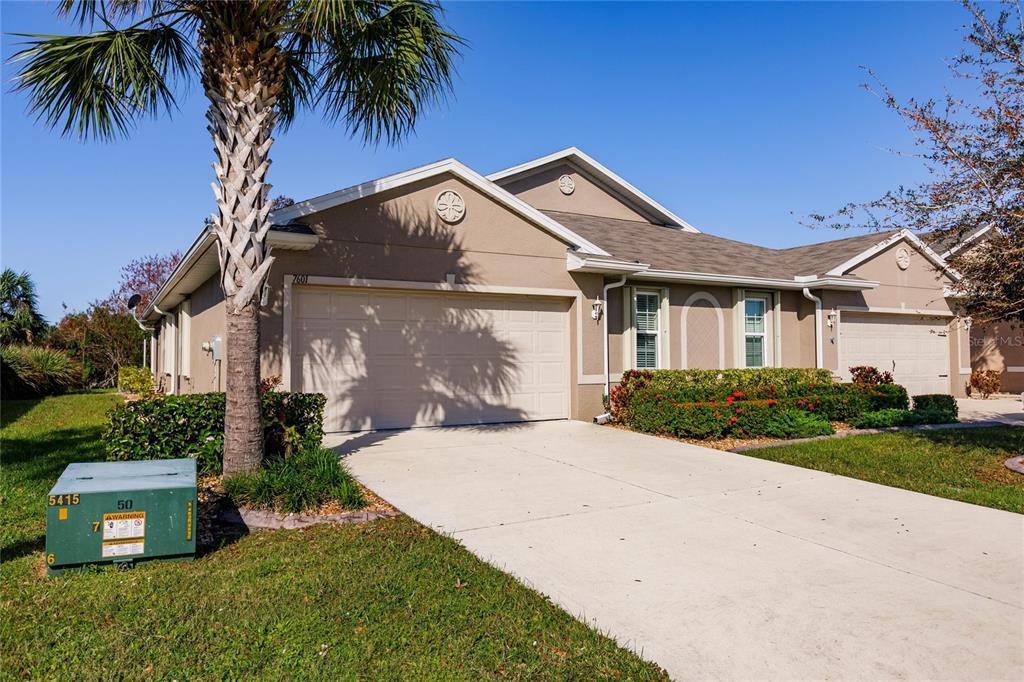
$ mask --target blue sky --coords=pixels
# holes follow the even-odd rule
[[[867,79],[860,66],[872,66],[898,95],[937,96],[949,82],[944,60],[958,51],[965,12],[953,4],[728,4],[459,3],[448,5],[448,22],[469,41],[452,103],[423,117],[415,135],[398,148],[368,148],[311,114],[277,139],[271,175],[274,192],[302,199],[452,155],[485,174],[572,145],[578,146],[705,232],[778,248],[832,238],[836,233],[803,228],[798,221],[812,211],[825,211],[925,177],[919,161],[888,150],[912,151],[912,137],[878,99],[858,88]],[[15,68],[4,64],[0,161],[2,176],[2,265],[33,274],[47,319],[59,320],[62,302],[77,310],[111,291],[122,265],[137,256],[187,248],[214,207],[210,188],[212,152],[203,116],[205,101],[195,86],[172,119],[143,121],[128,140],[106,144],[63,139],[26,118],[24,98],[9,91]],[[50,2],[0,2],[3,32],[68,33],[73,27],[54,21]],[[16,50],[16,38],[3,36],[4,57]]]

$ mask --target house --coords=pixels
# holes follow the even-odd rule
[[[280,375],[285,389],[324,392],[329,398],[325,424],[329,431],[568,418],[589,420],[603,412],[602,397],[625,368],[824,367],[845,378],[851,365],[873,365],[890,372],[913,393],[961,393],[972,363],[969,333],[946,290],[956,277],[939,254],[911,232],[870,234],[789,249],[772,249],[705,234],[578,149],[572,148],[485,177],[452,158],[304,201],[271,213],[270,243],[276,259],[262,297],[261,356],[263,376]],[[143,315],[154,329],[152,369],[167,392],[223,391],[224,309],[214,236],[201,234]]]

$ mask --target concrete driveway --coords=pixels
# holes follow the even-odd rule
[[[1024,666],[1024,516],[581,422],[545,422],[513,427],[426,429],[329,437],[328,442],[348,454],[348,465],[362,481],[415,519],[458,538],[469,550],[546,594],[570,612],[660,664],[677,679],[807,679],[844,678],[1019,679]]]
[[[1011,398],[1002,397],[998,398],[981,399],[963,398],[957,398],[959,417],[963,421],[994,421],[1012,425],[1024,424],[1024,409],[1021,398]]]

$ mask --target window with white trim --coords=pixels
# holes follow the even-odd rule
[[[766,367],[771,364],[768,360],[769,334],[769,310],[771,306],[771,298],[769,294],[747,294],[744,301],[744,343],[745,367],[752,368]]]
[[[638,369],[655,369],[659,367],[660,297],[658,293],[638,291],[634,296],[635,359],[634,366]]]

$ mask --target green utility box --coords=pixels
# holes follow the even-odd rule
[[[50,492],[47,502],[46,560],[49,576],[95,564],[122,564],[127,567],[137,562],[159,559],[193,559],[195,554],[197,499],[196,464],[194,459],[160,460],[69,464]]]

